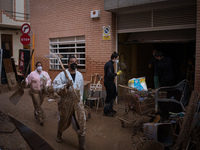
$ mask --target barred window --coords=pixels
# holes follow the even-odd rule
[[[70,37],[54,38],[50,38],[49,40],[50,54],[58,54],[62,55],[62,59],[61,60],[65,68],[69,67],[68,66],[68,59],[70,55],[74,55],[77,59],[78,64],[77,68],[80,69],[85,69],[85,36],[78,36],[74,37]],[[60,63],[59,65],[59,61],[55,58],[50,58],[50,69],[55,69],[57,70],[62,69]]]

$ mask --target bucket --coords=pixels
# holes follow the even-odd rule
[[[146,123],[144,124],[143,125],[144,137],[150,140],[154,140],[161,143],[165,146],[171,146],[173,143],[173,131],[171,123]]]

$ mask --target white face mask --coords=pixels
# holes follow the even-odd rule
[[[113,62],[118,63],[119,63],[119,60],[116,60]]]
[[[38,66],[37,69],[39,71],[43,70],[42,69],[42,66]]]

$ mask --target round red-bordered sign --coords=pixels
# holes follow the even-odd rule
[[[24,34],[20,37],[20,41],[23,45],[27,45],[30,44],[30,40],[31,40],[29,35],[28,34]]]
[[[26,23],[22,25],[21,28],[21,32],[24,34],[28,34],[30,31],[30,25],[27,23]]]

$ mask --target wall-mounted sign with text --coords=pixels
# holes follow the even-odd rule
[[[103,40],[110,40],[110,34],[111,30],[110,26],[103,26]]]

